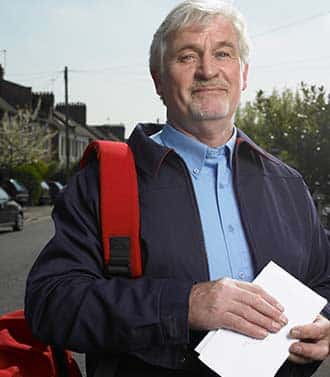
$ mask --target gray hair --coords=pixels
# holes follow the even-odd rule
[[[149,68],[151,72],[156,72],[162,74],[164,70],[164,57],[166,53],[168,40],[171,35],[176,32],[190,26],[195,23],[206,26],[215,16],[221,15],[231,22],[237,34],[239,46],[240,58],[243,63],[249,62],[250,42],[247,33],[246,24],[243,16],[233,5],[228,2],[217,0],[186,0],[178,5],[169,13],[154,35],[150,50]]]

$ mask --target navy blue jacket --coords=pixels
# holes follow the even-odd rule
[[[193,283],[209,280],[208,266],[198,208],[189,173],[182,159],[173,151],[154,142],[147,136],[158,130],[156,125],[138,125],[129,139],[137,164],[141,218],[141,240],[144,262],[144,276],[136,280],[117,277],[109,279],[104,278],[98,202],[98,171],[96,162],[90,164],[75,175],[57,202],[53,214],[56,233],[41,253],[29,274],[26,293],[26,316],[34,333],[45,342],[87,354],[87,372],[91,377],[99,361],[112,355],[121,355],[118,376],[138,376],[138,370],[144,376],[191,376],[194,370],[198,376],[213,376],[211,372],[198,361],[192,349],[205,333],[189,331],[187,322],[189,293]],[[244,227],[252,255],[256,275],[271,259],[324,297],[330,299],[330,248],[304,181],[297,172],[265,152],[239,131],[234,156],[234,184]],[[318,364],[299,367],[287,362],[278,373],[277,377],[300,376],[310,376]],[[330,312],[328,306],[324,312],[329,318]]]

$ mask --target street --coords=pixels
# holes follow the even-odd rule
[[[53,233],[53,226],[49,216],[50,212],[50,207],[43,207],[34,215],[30,214],[29,219],[23,231],[19,232],[4,231],[0,229],[0,298],[0,314],[18,309],[23,307],[25,284],[27,274],[33,262],[42,248],[51,237]],[[313,376],[316,377],[329,377],[330,373],[330,362],[328,358]],[[75,357],[84,375],[85,375],[84,360],[84,356],[75,354]]]
[[[23,306],[23,302],[26,277],[32,263],[40,251],[52,234],[53,230],[49,217],[47,220],[26,224],[25,229],[19,232],[4,231],[0,230],[0,252],[1,264],[0,271],[1,275],[0,286],[0,294],[2,298],[0,304],[0,313],[15,310]]]
[[[46,206],[42,207],[38,207],[30,213],[28,213],[28,220],[23,231],[15,232],[0,229],[0,298],[0,315],[4,313],[22,308],[24,303],[24,295],[26,278],[32,264],[42,248],[52,236],[53,232],[53,226],[50,217],[50,207]],[[74,354],[76,359],[83,374],[85,377],[84,355]]]

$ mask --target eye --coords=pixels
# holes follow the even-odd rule
[[[178,61],[181,63],[190,63],[195,61],[196,59],[196,54],[190,53],[189,54],[185,54],[178,57]]]
[[[221,50],[217,51],[216,50],[215,57],[220,60],[224,60],[231,59],[233,57],[231,53],[227,51]]]

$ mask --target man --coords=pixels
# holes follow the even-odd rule
[[[141,243],[144,256],[144,276],[135,280],[114,277],[108,280],[102,274],[102,251],[99,237],[98,210],[98,173],[96,164],[90,164],[74,177],[56,204],[53,214],[57,233],[40,255],[28,278],[26,298],[26,314],[34,333],[45,341],[87,354],[87,375],[146,376],[214,376],[212,372],[198,361],[193,349],[209,329],[226,328],[260,339],[278,331],[287,324],[284,307],[265,291],[251,282],[257,274],[271,259],[324,297],[330,298],[330,280],[329,245],[301,175],[265,152],[234,126],[234,118],[241,94],[247,85],[249,48],[244,21],[239,13],[230,5],[216,1],[189,1],[178,5],[167,17],[156,33],[151,47],[150,68],[157,92],[166,106],[168,123],[162,128],[151,124],[137,126],[130,138],[129,143],[135,156],[138,174],[141,212]],[[290,356],[276,376],[310,376],[319,364],[329,353],[330,329],[329,321],[330,311],[328,306],[314,323],[291,330],[290,335],[297,340],[290,348]]]

